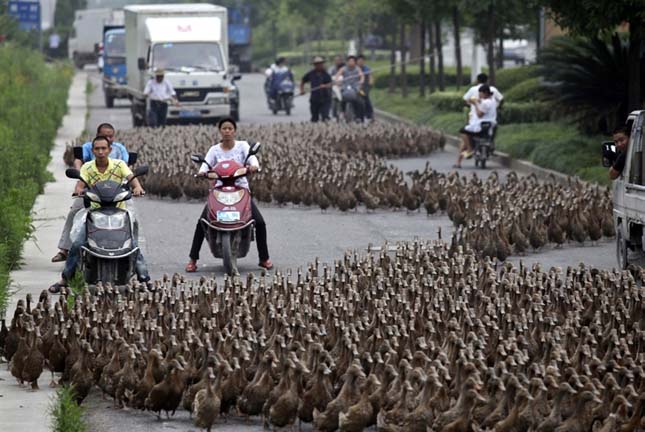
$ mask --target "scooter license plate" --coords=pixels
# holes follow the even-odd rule
[[[217,214],[217,220],[220,222],[235,222],[240,220],[240,212],[236,211],[218,211]]]

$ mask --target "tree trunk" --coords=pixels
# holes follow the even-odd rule
[[[440,92],[445,90],[444,73],[443,61],[442,46],[441,26],[441,22],[438,18],[435,21],[435,34],[436,42],[435,46],[437,54],[438,66],[438,84]]]
[[[487,16],[488,21],[487,38],[487,61],[489,69],[488,74],[488,80],[490,85],[495,85],[495,60],[494,53],[495,31],[496,28],[495,17],[493,2],[491,1],[488,7]]]
[[[400,25],[400,41],[401,63],[400,73],[401,73],[400,79],[401,93],[402,97],[407,97],[408,93],[407,83],[406,60],[406,36],[405,32],[407,27],[403,21]]]
[[[363,53],[364,37],[363,25],[359,23],[358,27],[357,36],[358,41],[357,46],[357,55]]]
[[[636,110],[641,108],[641,65],[640,56],[642,40],[644,35],[643,28],[645,22],[635,17],[630,22],[630,35],[628,70],[628,111]]]
[[[459,10],[458,6],[453,6],[453,19],[454,41],[455,46],[456,72],[456,85],[458,91],[463,81],[463,74],[461,53],[460,40],[460,23]]]
[[[430,89],[430,93],[434,93],[436,90],[436,68],[435,64],[436,62],[435,45],[433,27],[431,24],[427,28],[429,45],[430,63],[429,83]]]
[[[421,97],[425,97],[426,78],[425,63],[425,56],[426,48],[425,44],[426,32],[426,22],[425,18],[422,18],[420,24],[420,64],[419,89],[419,93]]]
[[[275,18],[273,18],[271,24],[271,29],[272,36],[271,34],[272,52],[272,58],[275,59],[277,58],[277,35]]]
[[[390,71],[388,91],[391,94],[395,92],[396,86],[396,54],[397,40],[396,36],[397,32],[397,27],[395,22],[391,28],[392,30],[390,36],[391,40],[390,63]]]
[[[499,43],[497,59],[497,68],[501,70],[504,66],[504,47],[503,30],[501,30],[499,35],[498,42]]]

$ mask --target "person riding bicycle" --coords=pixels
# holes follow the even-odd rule
[[[360,121],[363,119],[362,86],[364,82],[364,75],[361,69],[356,63],[356,57],[350,54],[347,58],[346,65],[339,69],[335,76],[335,81],[340,82],[342,99],[341,106],[341,110],[346,113],[347,105],[349,103],[353,110],[356,121]]]

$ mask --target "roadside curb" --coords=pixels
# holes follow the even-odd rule
[[[51,263],[49,258],[56,253],[58,241],[71,201],[70,197],[73,184],[65,175],[65,165],[63,161],[63,154],[67,144],[81,134],[85,126],[85,115],[87,111],[87,101],[85,91],[88,74],[82,71],[76,71],[69,90],[67,102],[67,112],[63,118],[55,139],[47,169],[53,176],[54,180],[45,185],[43,193],[36,198],[31,214],[35,229],[32,236],[24,242],[22,252],[22,268],[11,272],[10,298],[7,307],[6,316],[9,321],[12,317],[19,299],[24,299],[29,292],[33,298],[32,307],[36,306],[40,293],[59,278],[62,267],[60,263]],[[49,432],[50,428],[50,420],[48,412],[55,390],[47,385],[52,375],[46,368],[39,378],[39,390],[32,392],[26,387],[19,387],[15,379],[3,363],[0,367],[0,415],[3,431]]]
[[[531,162],[519,159],[515,159],[506,153],[496,150],[494,155],[490,157],[503,166],[510,169],[528,174],[534,174],[539,180],[546,180],[550,178],[554,178],[561,183],[567,183],[576,176],[567,175],[557,171],[538,166]],[[401,123],[413,126],[417,126],[414,122],[391,113],[375,108],[374,111],[378,117],[386,121],[394,123]],[[459,137],[453,135],[449,135],[442,131],[444,135],[447,144],[454,148],[458,148],[461,141]]]

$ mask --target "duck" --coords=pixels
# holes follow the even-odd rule
[[[219,396],[215,391],[215,376],[213,367],[208,367],[207,372],[207,376],[208,380],[205,387],[199,390],[196,394],[194,400],[192,413],[194,417],[195,426],[204,429],[208,432],[211,432],[212,427],[220,412],[220,400]]]
[[[151,411],[157,413],[158,419],[161,419],[161,411],[165,411],[168,419],[171,411],[173,416],[180,403],[184,385],[182,375],[184,368],[177,359],[173,359],[168,366],[168,371],[164,380],[153,387],[145,401],[145,408]]]
[[[274,386],[274,382],[272,377],[271,370],[272,366],[276,365],[276,356],[272,349],[262,355],[263,361],[256,371],[254,378],[247,386],[242,393],[237,402],[237,406],[240,413],[250,416],[261,414],[263,406],[267,400]]]
[[[302,403],[298,412],[298,417],[301,422],[310,423],[313,421],[313,412],[315,408],[319,411],[324,411],[327,405],[333,398],[329,378],[332,372],[326,362],[320,362],[317,366],[316,373],[313,378],[308,390],[305,391],[302,397]]]
[[[347,411],[339,413],[339,430],[342,432],[359,432],[375,423],[376,417],[375,407],[370,399],[379,388],[381,383],[375,375],[371,374],[364,383],[361,392],[361,397],[357,403],[349,407]]]
[[[299,408],[301,404],[301,398],[303,391],[302,384],[303,380],[303,376],[311,373],[301,361],[294,364],[292,360],[288,360],[289,364],[289,371],[291,374],[291,379],[287,391],[279,397],[271,407],[269,411],[269,421],[273,426],[282,427],[293,425],[297,417]]]
[[[29,341],[27,353],[24,358],[21,375],[21,379],[31,384],[32,390],[38,390],[38,379],[44,370],[45,359],[39,347],[40,339],[39,328],[32,325],[29,325],[27,329]]]
[[[145,371],[143,377],[136,386],[131,402],[131,404],[134,408],[141,409],[145,408],[145,400],[156,383],[153,372],[155,361],[161,361],[161,355],[158,350],[152,348],[148,354],[148,359]]]
[[[564,421],[561,425],[555,428],[555,432],[581,432],[590,430],[593,422],[592,413],[592,403],[599,404],[603,402],[591,391],[583,391],[577,395],[577,403],[573,415],[566,419]]]
[[[74,390],[74,398],[77,405],[81,405],[82,403],[88,395],[94,383],[91,368],[91,356],[95,353],[89,343],[84,341],[81,345],[82,350],[81,355],[81,366],[79,370],[70,377],[70,383]]]
[[[366,378],[366,376],[360,365],[356,362],[352,362],[348,367],[344,375],[344,383],[337,397],[329,402],[325,410],[321,412],[314,408],[313,415],[313,423],[315,428],[321,431],[335,431],[338,427],[338,413],[345,411],[351,406],[355,404],[360,396],[359,389],[359,381]]]
[[[118,380],[116,384],[115,399],[117,406],[124,407],[129,400],[131,400],[135,390],[139,381],[139,378],[135,371],[134,366],[136,361],[136,357],[134,348],[129,348],[129,354],[121,371],[115,375],[114,380]]]

